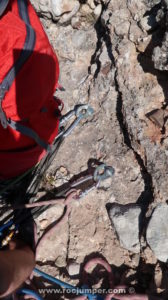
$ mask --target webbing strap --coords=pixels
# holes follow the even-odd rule
[[[50,152],[51,150],[51,149],[50,145],[46,143],[46,142],[42,140],[36,132],[30,128],[12,120],[9,120],[7,121],[9,126],[13,129],[35,140],[37,144],[38,144],[47,151]]]
[[[0,16],[2,16],[6,9],[9,2],[9,0],[1,0],[0,3]]]
[[[20,54],[20,56],[16,62],[11,68],[0,85],[0,119],[1,123],[4,128],[7,128],[8,125],[15,130],[35,140],[37,144],[38,144],[45,149],[45,150],[50,151],[50,147],[45,141],[41,140],[37,133],[28,127],[22,125],[18,122],[13,121],[11,120],[7,120],[6,116],[2,109],[2,102],[4,98],[6,93],[10,88],[15,80],[16,76],[19,72],[24,64],[28,59],[31,55],[34,49],[36,40],[36,34],[30,22],[27,6],[27,0],[17,0],[18,4],[19,12],[19,14],[21,18],[25,23],[26,27],[26,32],[27,32],[25,41],[24,46]],[[0,12],[7,7],[8,1],[6,0],[1,0],[0,5]]]
[[[3,87],[4,92],[7,92],[11,86],[15,79],[17,74],[18,74],[25,62],[27,61],[31,54],[32,54],[35,42],[35,33],[33,29],[33,28],[26,24],[26,29],[27,33],[25,43],[20,55],[19,59],[16,62],[12,67],[8,73],[5,77],[1,84],[2,89]]]

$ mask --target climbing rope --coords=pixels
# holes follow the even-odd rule
[[[83,274],[86,273],[84,279],[84,283],[82,287],[78,287],[71,285],[52,276],[36,268],[34,269],[34,273],[42,277],[52,283],[66,290],[68,290],[68,294],[69,294],[70,290],[74,296],[75,293],[75,300],[79,299],[80,300],[87,300],[85,299],[94,300],[115,300],[119,299],[128,300],[148,300],[148,296],[146,295],[134,294],[127,294],[126,296],[125,292],[127,287],[123,285],[114,286],[114,276],[111,267],[107,261],[101,258],[97,257],[90,260],[84,265],[83,270]],[[98,266],[96,265],[100,265],[108,272],[109,284],[109,289],[112,292],[108,292],[108,289],[106,294],[101,295],[103,294],[92,292],[90,292],[90,289],[87,284],[86,275],[88,273],[89,269]],[[25,293],[26,295],[33,296],[33,298],[38,299],[36,300],[42,299],[40,295],[29,289],[22,289],[17,292],[20,293]],[[121,295],[120,291],[124,291]]]

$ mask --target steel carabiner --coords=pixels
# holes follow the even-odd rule
[[[87,118],[92,115],[93,115],[94,111],[93,108],[86,104],[82,105],[79,105],[74,108],[74,111],[69,112],[69,115],[65,115],[65,120],[69,120],[74,114],[76,117],[76,118],[72,123],[63,133],[63,137],[67,137],[74,129],[80,122],[83,119]]]

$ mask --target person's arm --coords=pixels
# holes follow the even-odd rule
[[[29,246],[27,246],[21,242],[22,243],[18,242],[14,244],[16,245],[11,245],[11,249],[10,250],[0,251],[0,298],[1,298],[10,294],[20,287],[29,276],[30,276],[33,269],[35,265],[35,257],[33,252]]]

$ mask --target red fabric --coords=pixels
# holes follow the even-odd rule
[[[59,122],[55,112],[59,113],[58,104],[53,98],[53,94],[58,85],[59,69],[58,60],[52,48],[44,31],[34,10],[29,1],[28,4],[28,9],[31,24],[36,33],[36,43],[33,53],[21,69],[10,89],[6,94],[2,106],[7,117],[15,121],[21,121],[25,125],[36,131],[40,138],[51,144],[58,133]],[[8,179],[19,175],[33,166],[44,156],[45,152],[42,148],[37,145],[34,140],[23,135],[9,128],[5,129],[0,125],[0,179]],[[24,44],[26,36],[26,28],[24,23],[19,16],[17,0],[11,0],[7,10],[0,20],[0,83],[2,81],[19,56]]]

